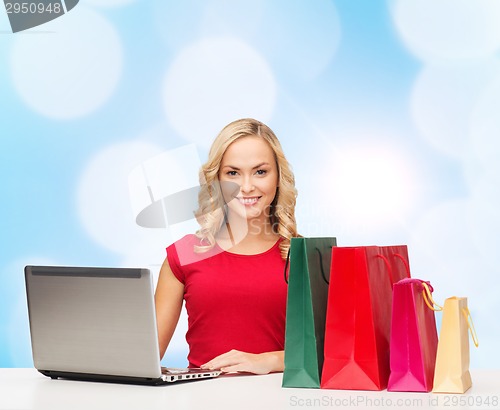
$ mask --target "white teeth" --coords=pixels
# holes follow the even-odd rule
[[[256,203],[258,199],[259,198],[238,198],[239,202],[245,205],[251,205]]]

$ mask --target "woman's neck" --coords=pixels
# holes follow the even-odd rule
[[[229,217],[226,222],[221,228],[217,237],[217,242],[221,248],[237,253],[248,254],[259,253],[268,249],[277,241],[279,237],[273,230],[268,217],[265,221],[254,219],[248,220],[241,218]]]

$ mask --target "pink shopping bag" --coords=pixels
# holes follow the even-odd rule
[[[387,390],[392,391],[419,392],[427,392],[432,391],[438,340],[434,311],[439,309],[434,308],[431,294],[433,290],[431,284],[418,279],[402,279],[393,286],[393,298],[390,345],[390,375]]]

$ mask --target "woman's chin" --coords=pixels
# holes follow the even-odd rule
[[[242,219],[247,219],[245,220],[249,221],[257,219],[262,218],[263,212],[261,209],[251,206],[244,206],[237,204],[240,206],[234,207],[236,208],[230,207],[230,211],[236,216],[237,216]]]

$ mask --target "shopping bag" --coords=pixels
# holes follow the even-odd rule
[[[319,388],[321,371],[323,363],[324,332],[331,254],[331,250],[336,244],[336,238],[300,238],[291,238],[289,257],[288,286],[284,360],[283,387],[302,387]]]
[[[438,340],[434,310],[438,310],[433,304],[431,293],[433,289],[429,282],[425,282],[418,279],[404,279],[394,284],[390,341],[390,373],[387,390],[392,391],[423,392],[430,392],[432,388]]]
[[[383,247],[372,246],[366,247],[332,247],[332,258],[325,337],[325,356],[321,384],[321,388],[335,389],[380,390],[386,388],[390,370],[389,355],[389,342],[393,283],[410,276],[407,247],[403,245]]]
[[[470,332],[473,341],[476,347],[478,347],[478,341],[470,313],[468,309],[466,297],[449,297],[444,303],[442,320],[437,351],[435,371],[432,392],[437,393],[464,393],[471,387],[472,383],[469,367],[470,357],[468,332]]]

